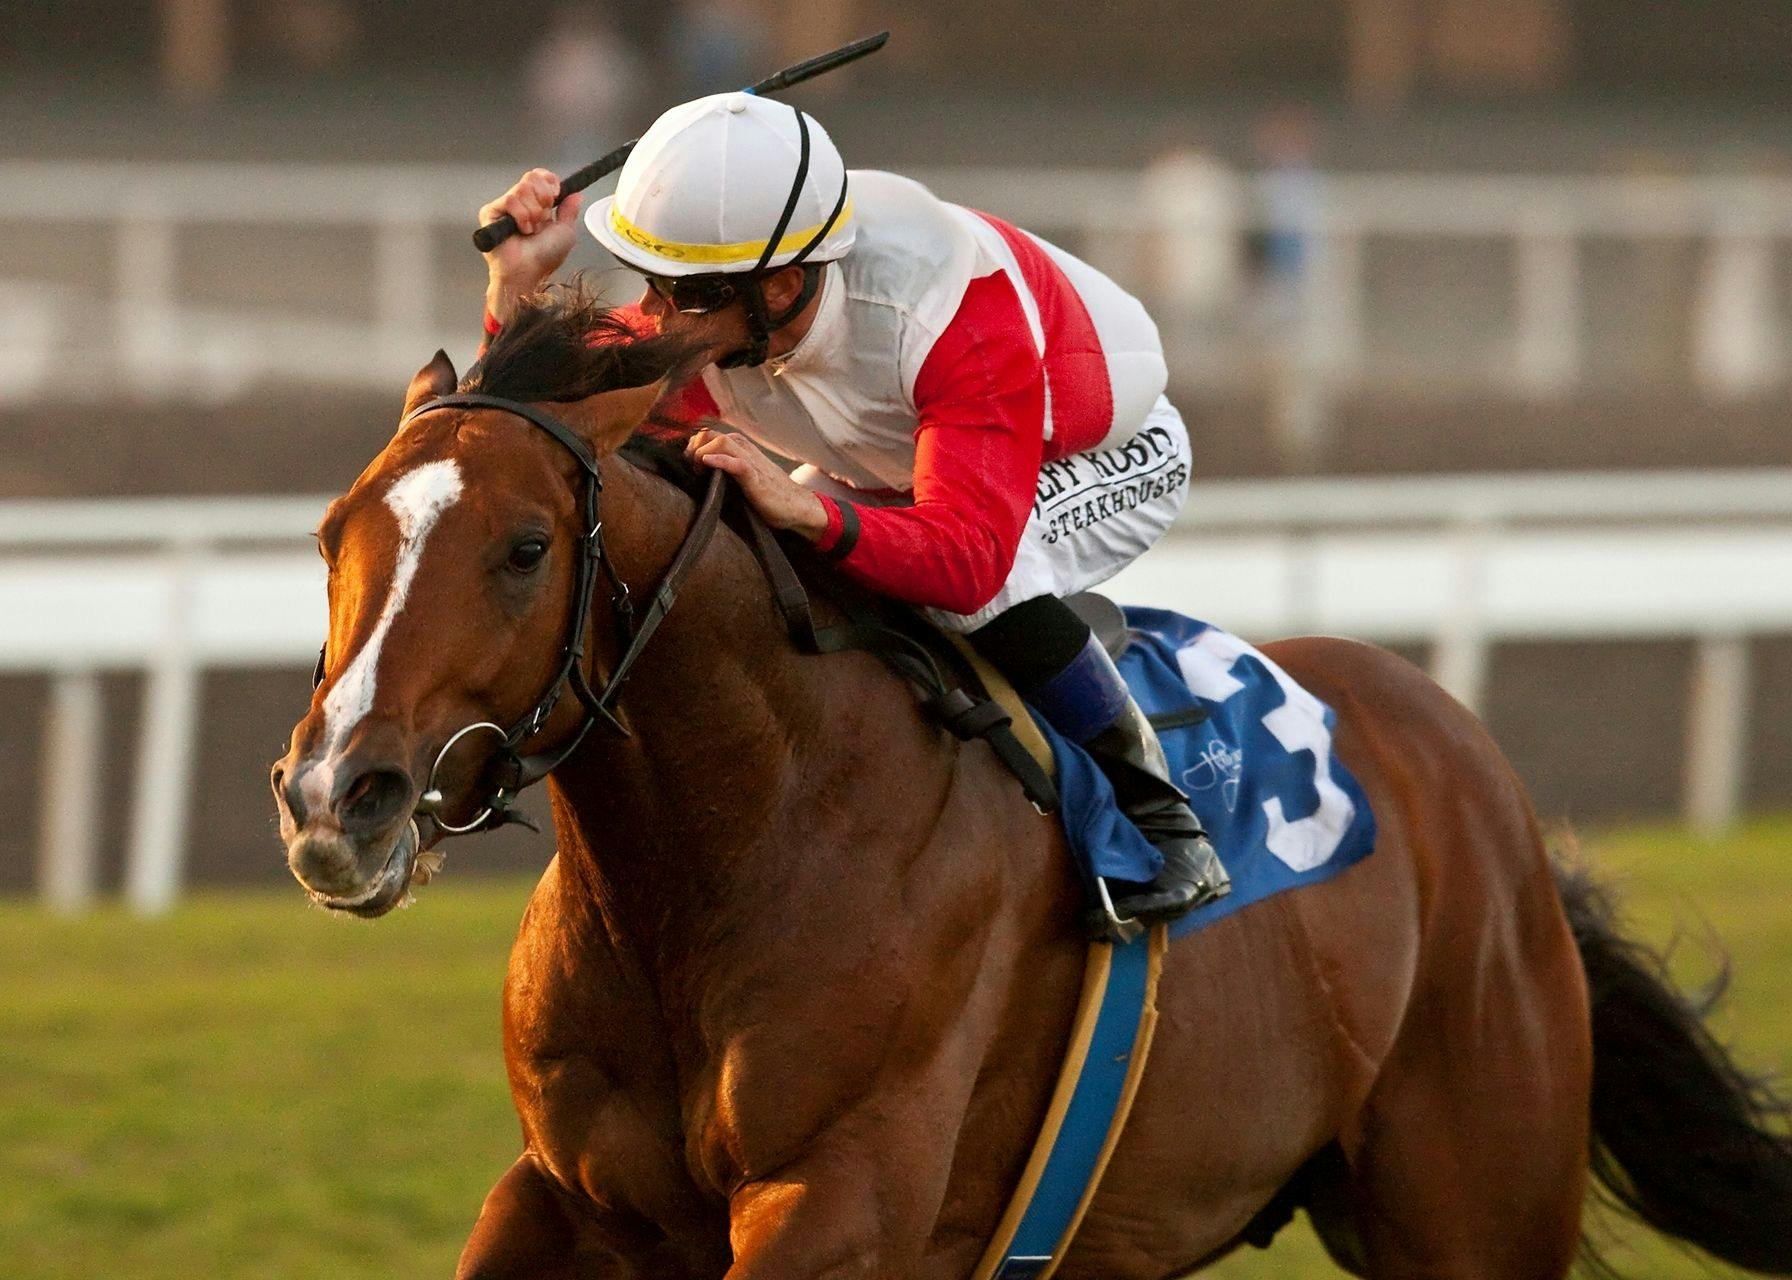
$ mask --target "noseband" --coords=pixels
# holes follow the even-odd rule
[[[532,405],[486,394],[456,393],[430,400],[404,415],[399,428],[425,414],[443,409],[494,409],[509,413],[542,430],[573,455],[583,472],[582,497],[584,528],[571,605],[571,619],[558,670],[530,711],[508,729],[492,721],[476,721],[453,733],[438,753],[414,813],[448,836],[490,830],[511,823],[531,824],[512,809],[518,795],[568,759],[600,720],[617,737],[631,736],[612,710],[633,667],[675,601],[679,590],[710,540],[719,521],[726,478],[720,470],[713,473],[692,524],[647,607],[637,620],[632,595],[605,550],[600,504],[602,478],[596,459],[584,442],[562,422]],[[438,816],[445,799],[437,785],[438,773],[452,746],[480,730],[497,734],[503,739],[487,770],[490,790],[477,815],[467,823],[451,826]],[[628,638],[620,658],[600,689],[592,688],[584,662],[593,590],[600,570],[606,580],[618,635]],[[547,752],[522,756],[517,749],[542,729],[568,686],[584,709],[583,720],[566,742]],[[324,653],[320,650],[313,687],[324,682]]]

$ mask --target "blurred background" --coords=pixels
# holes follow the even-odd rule
[[[0,798],[0,974],[11,970],[0,1070],[90,1101],[111,1120],[86,1128],[51,1106],[0,1111],[9,1173],[38,1199],[0,1208],[0,1239],[39,1239],[28,1274],[90,1274],[94,1239],[136,1275],[205,1250],[222,1274],[391,1274],[441,1268],[511,1147],[495,1041],[495,992],[514,917],[550,839],[510,833],[455,848],[437,907],[364,931],[302,913],[276,843],[265,772],[304,706],[324,613],[310,529],[390,434],[408,376],[440,345],[464,368],[478,341],[483,265],[468,239],[476,209],[532,164],[570,170],[638,132],[676,100],[733,86],[886,25],[895,37],[878,57],[793,92],[858,167],[892,167],[1044,235],[1103,268],[1145,299],[1166,334],[1174,397],[1192,428],[1198,480],[1183,524],[1112,592],[1210,619],[1255,640],[1315,629],[1376,639],[1417,659],[1489,722],[1548,819],[1574,818],[1668,920],[1664,885],[1699,902],[1757,970],[1746,1037],[1783,1053],[1792,936],[1780,911],[1792,805],[1792,176],[1792,16],[1782,0],[983,0],[623,0],[510,7],[466,0],[9,0],[0,48]],[[378,1093],[425,1073],[459,1132],[492,1136],[464,1172],[360,1165],[301,1115],[273,1142],[286,1182],[246,1154],[186,1192],[175,1133],[254,1143],[277,1093],[348,1059],[374,1128]],[[305,1005],[319,987],[352,991],[398,1054],[371,1062],[343,1014]],[[294,1060],[235,1059],[169,1047],[168,1026],[212,1026],[221,1042],[280,1045]],[[429,1065],[387,1016],[428,1008]],[[301,1223],[371,1215],[385,1226],[312,1240]],[[248,1101],[222,1111],[193,1099],[212,1088]],[[293,1251],[266,1255],[244,1242],[293,1236]],[[589,242],[572,265],[609,270]]]

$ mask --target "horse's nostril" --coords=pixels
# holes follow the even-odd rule
[[[307,819],[307,810],[301,790],[296,784],[298,773],[289,774],[286,764],[283,762],[275,765],[271,772],[271,784],[278,801],[284,805],[286,813],[295,827],[303,827]]]
[[[397,816],[410,794],[411,786],[409,776],[394,769],[376,769],[360,774],[342,791],[335,804],[336,811],[345,829],[371,830],[384,826]]]

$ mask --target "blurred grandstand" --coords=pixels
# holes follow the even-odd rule
[[[907,0],[897,12],[854,0],[627,0],[535,10],[455,0],[393,7],[364,0],[169,0],[125,8],[89,0],[13,0],[0,45],[0,442],[0,500],[299,497],[300,504],[60,509],[0,504],[0,600],[19,610],[86,572],[103,600],[165,572],[178,597],[195,554],[263,555],[301,591],[305,500],[344,487],[390,432],[405,379],[440,344],[464,362],[475,344],[483,267],[467,241],[474,210],[527,165],[587,159],[633,133],[678,96],[730,85],[884,24],[896,35],[881,59],[800,92],[856,165],[898,168],[1065,244],[1146,297],[1166,332],[1175,395],[1193,429],[1199,479],[1238,482],[1195,497],[1182,536],[1138,589],[1205,584],[1167,602],[1262,638],[1281,625],[1357,630],[1428,661],[1488,718],[1546,813],[1600,818],[1684,808],[1709,820],[1792,801],[1792,364],[1792,153],[1786,152],[1792,24],[1770,0],[1145,0],[1111,5]],[[114,883],[145,825],[175,823],[189,875],[226,882],[282,878],[264,775],[307,692],[307,664],[270,638],[189,665],[56,640],[53,628],[1,621],[1,797],[21,820],[0,834],[0,891],[32,887],[41,850],[57,842],[100,851],[99,882]],[[1268,548],[1290,598],[1261,609],[1206,568]],[[197,747],[172,816],[132,791],[141,763],[179,753],[190,722]],[[1407,565],[1443,602],[1414,622],[1398,590],[1366,613],[1335,602],[1376,598],[1375,564]],[[505,837],[460,859],[494,869],[539,864],[546,842]],[[1562,603],[1547,625],[1499,602],[1525,585]],[[47,787],[91,750],[104,764],[84,793]],[[1604,613],[1576,606],[1624,581],[1636,588]],[[91,628],[130,629],[102,610]],[[593,245],[574,264],[606,268]]]

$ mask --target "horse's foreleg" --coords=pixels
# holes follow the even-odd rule
[[[499,1179],[486,1198],[473,1232],[462,1253],[456,1275],[458,1280],[508,1280],[535,1277],[545,1280],[573,1280],[577,1272],[578,1230],[565,1205],[532,1154],[526,1153]]]

